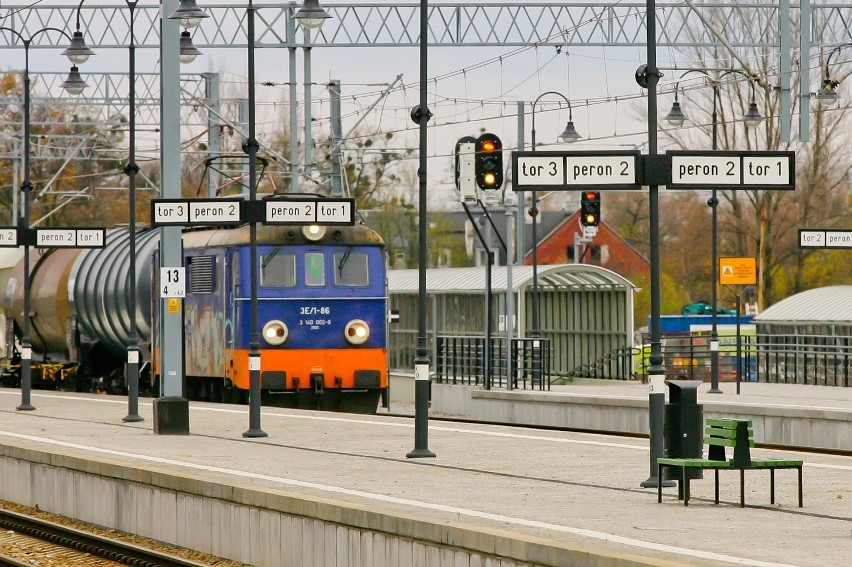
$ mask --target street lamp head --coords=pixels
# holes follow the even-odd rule
[[[201,52],[200,50],[193,45],[191,36],[189,30],[184,30],[180,36],[180,54],[179,56],[181,63],[188,64],[193,62]]]
[[[664,118],[671,125],[677,128],[681,127],[687,119],[680,106],[678,99],[679,83],[675,85],[675,91],[674,89],[675,97],[672,108]],[[684,75],[689,72],[688,70]]]
[[[761,124],[765,119],[765,117],[761,115],[757,107],[756,102],[752,101],[749,105],[748,110],[742,119],[746,126],[746,127],[751,128],[755,127]]]
[[[297,12],[293,16],[300,24],[304,29],[317,29],[321,27],[326,19],[331,17],[321,6],[318,0],[304,0],[303,4]]]
[[[205,11],[199,8],[194,0],[180,0],[180,5],[167,19],[178,20],[181,27],[188,29],[196,28],[200,23],[202,19],[210,17]]]
[[[751,101],[748,110],[742,119],[747,128],[751,129],[761,124],[766,119],[760,114],[755,101],[755,85],[756,79],[751,80]]]
[[[77,65],[85,63],[94,52],[87,46],[82,32],[78,30],[74,32],[69,47],[65,49],[62,53],[64,55],[70,60],[72,64]]]
[[[675,101],[670,111],[664,118],[668,123],[677,128],[682,126],[687,119],[686,115],[684,114],[678,101]]]
[[[68,78],[62,83],[61,87],[72,95],[80,95],[88,85],[81,77],[77,66],[75,65],[71,67]]]
[[[829,78],[826,78],[823,82],[822,86],[816,96],[816,98],[819,104],[826,107],[831,107],[837,104],[839,100],[839,94],[836,89],[836,83]]]
[[[581,136],[577,131],[572,120],[569,120],[567,123],[565,128],[562,133],[558,135],[558,139],[566,143],[573,143],[582,138]]]

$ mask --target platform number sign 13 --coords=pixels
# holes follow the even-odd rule
[[[185,297],[186,292],[185,277],[185,267],[160,267],[160,284],[161,298],[174,297]]]

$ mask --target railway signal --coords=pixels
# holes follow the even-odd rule
[[[600,222],[601,205],[600,200],[600,192],[592,191],[584,191],[582,195],[581,204],[581,224],[585,227],[597,227]]]
[[[502,186],[503,180],[502,143],[498,136],[490,133],[484,133],[477,138],[475,146],[475,178],[477,187],[482,190],[498,190]]]
[[[457,189],[459,189],[462,202],[471,201],[476,201],[475,162],[475,155],[477,139],[471,136],[464,136],[458,140],[455,146],[455,180]]]

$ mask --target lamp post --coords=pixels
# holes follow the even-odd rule
[[[131,315],[127,348],[128,413],[121,421],[127,422],[138,422],[144,420],[138,413],[139,379],[139,369],[140,355],[138,345],[138,330],[136,316],[137,291],[136,276],[136,178],[139,168],[135,160],[135,81],[136,77],[135,66],[134,14],[138,0],[125,0],[129,11],[129,22],[130,40],[128,48],[129,58],[128,78],[129,82],[129,148],[128,161],[124,168],[124,173],[128,176],[129,208],[129,281],[128,308]]]
[[[711,321],[710,353],[711,359],[711,386],[707,393],[723,393],[719,386],[719,346],[717,312],[718,290],[718,244],[717,240],[718,226],[717,209],[718,205],[717,190],[714,186],[710,199],[706,202],[711,208],[711,302],[712,306]],[[744,71],[734,69],[725,71],[714,78],[707,71],[699,69],[691,69],[686,71],[681,75],[681,79],[690,73],[699,73],[710,79],[713,90],[713,99],[711,113],[712,128],[711,132],[712,146],[713,151],[718,150],[718,108],[720,85],[720,81],[724,76],[736,73],[746,76],[749,80],[751,87],[751,98],[748,111],[743,120],[747,128],[754,127],[764,119],[760,114],[756,107],[754,85],[755,77]],[[675,100],[671,109],[664,119],[675,127],[680,127],[687,119],[681,108],[678,98],[679,82],[675,86]]]
[[[128,160],[123,170],[128,177],[128,244],[129,248],[127,309],[130,314],[126,352],[128,399],[128,414],[122,418],[122,422],[139,422],[145,420],[138,413],[140,354],[137,315],[136,241],[136,179],[139,169],[136,159],[136,125],[135,82],[136,78],[135,61],[135,53],[136,47],[134,31],[134,17],[138,0],[125,0],[129,11],[128,80],[129,84],[128,103],[129,138],[128,143]],[[81,0],[77,12],[75,39],[80,32],[80,11],[85,0]]]
[[[0,31],[8,32],[15,36],[24,45],[25,59],[23,80],[24,94],[23,123],[23,179],[21,185],[24,201],[24,210],[19,222],[24,233],[29,232],[30,202],[32,187],[30,176],[30,89],[29,66],[29,49],[33,40],[40,34],[52,31],[61,34],[73,43],[62,53],[73,63],[68,77],[61,86],[72,95],[80,94],[87,85],[80,76],[76,65],[84,63],[93,52],[86,47],[81,34],[78,39],[76,33],[73,38],[64,31],[53,27],[44,27],[26,38],[13,28],[0,27]],[[22,411],[31,411],[36,409],[31,403],[31,388],[32,382],[31,367],[32,355],[30,315],[30,264],[29,243],[24,244],[24,299],[21,344],[21,383],[22,397],[21,404],[15,408]]]
[[[261,362],[258,327],[257,290],[258,284],[257,237],[257,225],[253,222],[249,223],[250,240],[250,325],[249,348],[249,427],[241,436],[248,438],[266,437],[268,434],[261,429]],[[249,0],[247,8],[247,36],[248,46],[247,55],[248,77],[248,137],[242,142],[242,149],[248,155],[249,167],[249,201],[256,201],[257,180],[256,161],[259,144],[256,138],[256,122],[255,53],[255,34],[253,1]],[[318,29],[329,16],[321,7],[318,0],[305,0],[303,7],[292,16],[306,29]],[[181,0],[180,7],[168,18],[180,20],[181,25],[185,28],[195,27],[207,14],[198,8],[194,0]],[[188,35],[182,34],[182,42]],[[181,55],[189,55],[182,50]]]
[[[852,43],[844,43],[833,48],[826,59],[824,65],[824,80],[819,90],[816,95],[817,100],[821,105],[829,107],[835,105],[840,98],[836,88],[848,77],[850,73],[843,75],[837,79],[832,79],[830,75],[830,65],[832,57],[838,53],[843,47],[852,47]]]
[[[649,435],[650,477],[639,484],[645,488],[657,488],[659,483],[664,483],[663,479],[657,477],[658,472],[657,459],[664,456],[663,419],[665,396],[663,389],[665,377],[664,359],[662,353],[660,322],[660,309],[661,305],[660,282],[659,195],[660,176],[653,166],[658,151],[657,88],[661,73],[656,64],[657,35],[656,26],[656,0],[646,0],[647,63],[639,67],[635,73],[635,78],[640,87],[647,89],[648,141],[648,153],[646,157],[646,177],[648,181],[650,270],[650,351],[648,372],[649,384]]]
[[[428,107],[427,91],[428,69],[428,0],[421,0],[419,12],[420,24],[419,46],[420,60],[420,89],[419,104],[412,109],[410,114],[412,119],[419,127],[418,203],[418,320],[417,325],[418,329],[415,361],[415,448],[406,454],[406,458],[428,458],[437,456],[428,447],[428,414],[430,382],[429,377],[429,355],[427,333],[427,284],[426,273],[428,261],[428,254],[426,233],[428,226],[427,203],[427,124],[432,115]]]
[[[266,437],[267,433],[261,429],[261,361],[259,347],[257,296],[258,277],[257,244],[257,223],[250,222],[250,314],[249,371],[250,388],[249,399],[249,429],[242,433],[243,437],[252,438]],[[254,55],[255,45],[254,12],[252,0],[249,0],[247,9],[248,55],[248,137],[242,142],[242,149],[248,155],[249,167],[249,201],[255,201],[257,184],[256,157],[259,145],[256,139],[256,110],[255,67]]]
[[[540,333],[539,292],[538,281],[538,263],[537,250],[538,246],[537,223],[538,208],[537,203],[537,191],[533,189],[531,206],[529,212],[532,219],[533,302],[533,311],[531,336],[538,337]],[[531,106],[531,118],[532,122],[531,133],[531,150],[536,153],[536,130],[535,125],[536,105],[545,95],[556,95],[560,97],[567,103],[569,111],[569,120],[564,130],[557,136],[562,142],[573,143],[581,138],[573,123],[572,108],[569,99],[557,91],[548,91],[539,95],[533,102]]]

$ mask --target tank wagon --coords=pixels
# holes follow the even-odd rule
[[[260,225],[257,230],[257,297],[263,404],[373,413],[387,388],[387,289],[384,245],[378,234],[364,225],[340,227]],[[129,233],[127,227],[109,230],[102,249],[33,249],[30,261],[30,311],[34,385],[77,391],[125,392],[124,366],[131,318],[135,315],[142,361],[140,390],[151,395],[159,394],[160,365],[156,341],[162,301],[157,287],[159,230],[143,229],[136,234],[136,313],[129,309]],[[245,226],[184,231],[182,241],[187,280],[183,302],[185,391],[190,399],[245,403],[249,389],[248,356],[251,327],[249,226]],[[2,301],[6,322],[2,381],[7,385],[17,385],[20,330],[23,322],[23,261],[0,269],[0,281],[6,281]]]

